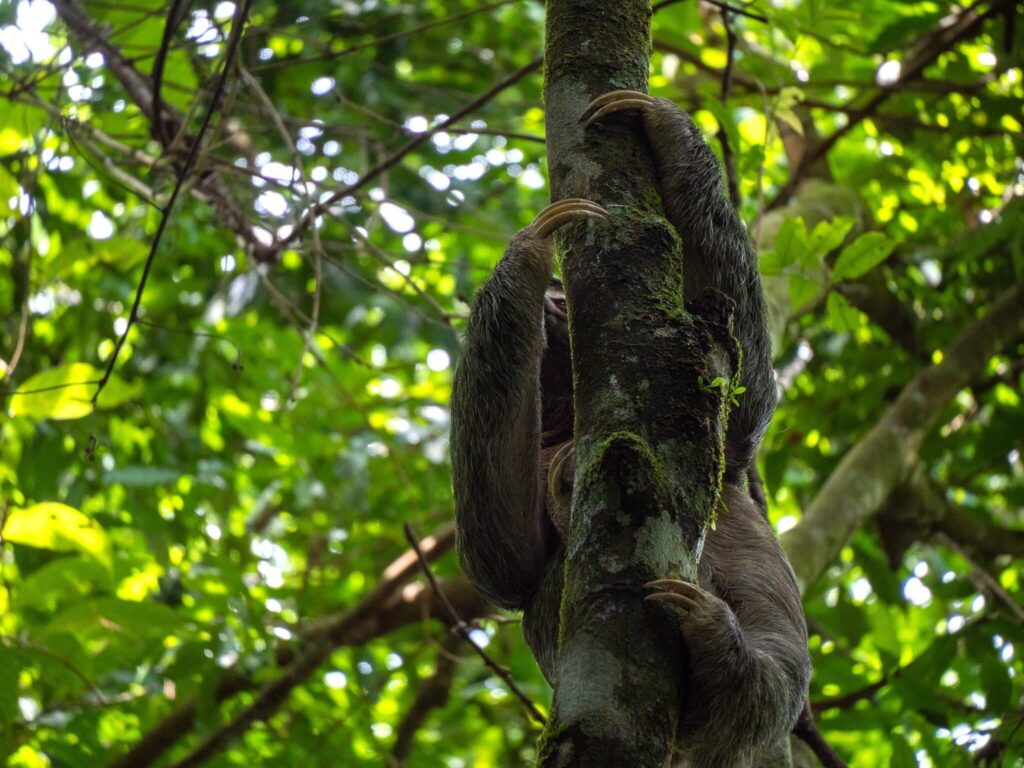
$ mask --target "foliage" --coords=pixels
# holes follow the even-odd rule
[[[192,701],[196,719],[160,759],[173,765],[251,704],[261,685],[285,678],[321,623],[346,614],[381,583],[388,565],[406,550],[403,522],[425,536],[452,517],[446,446],[448,392],[466,300],[492,268],[509,237],[545,205],[542,73],[510,77],[542,54],[543,5],[523,0],[486,4],[455,0],[257,3],[191,173],[157,241],[160,218],[214,95],[237,8],[234,4],[20,0],[0,3],[0,347],[0,758],[13,766],[97,766],[127,751],[171,713]],[[1023,25],[1009,2],[981,2],[984,20],[954,40],[939,34],[954,6],[933,2],[835,4],[788,1],[747,7],[766,20],[732,15],[738,50],[729,63],[723,18],[709,6],[677,1],[655,13],[651,89],[687,107],[712,139],[728,136],[745,217],[762,246],[762,269],[787,296],[777,362],[783,397],[760,461],[774,522],[785,531],[902,388],[1008,287],[1024,280]],[[825,737],[855,766],[966,766],[987,755],[1003,766],[1024,759],[1020,558],[1024,556],[1023,349],[1018,339],[949,404],[920,449],[921,472],[943,504],[890,503],[849,541],[805,596],[816,672],[811,694]],[[382,598],[287,697],[213,752],[207,765],[344,765],[529,765],[537,731],[516,696],[466,645],[444,645],[443,623],[411,619],[367,630]],[[473,634],[542,708],[549,694],[514,624],[488,614]],[[114,66],[117,53],[150,89],[155,62],[161,62],[162,109],[186,126],[178,136],[154,131],[150,108]],[[786,151],[836,134],[816,165]],[[129,315],[153,242],[156,249],[136,322]],[[443,131],[436,126],[503,81],[508,83]],[[900,65],[927,55],[922,75],[900,80]],[[180,6],[188,11],[161,53],[167,20]],[[450,552],[433,567],[446,580],[458,574]],[[94,396],[123,334],[112,376]],[[442,669],[452,652],[459,656],[446,686]],[[79,10],[93,23],[83,30],[69,19]],[[732,85],[723,104],[720,83],[728,67]],[[787,213],[774,233],[766,222],[778,210]]]

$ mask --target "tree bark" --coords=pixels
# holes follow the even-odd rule
[[[573,359],[576,424],[575,493],[567,545],[557,680],[552,717],[541,741],[539,765],[654,768],[670,763],[682,693],[681,682],[685,662],[677,620],[643,600],[645,583],[656,578],[695,579],[700,544],[715,507],[723,461],[725,406],[721,390],[700,385],[721,376],[730,381],[737,368],[737,351],[723,307],[710,303],[694,316],[682,308],[682,251],[675,231],[663,218],[651,159],[636,115],[624,114],[585,131],[579,119],[590,100],[602,92],[625,88],[646,91],[650,49],[650,0],[549,0],[545,65],[548,156],[553,200],[580,196],[602,204],[613,214],[608,223],[568,227],[562,245]]]

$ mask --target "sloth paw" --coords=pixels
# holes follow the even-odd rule
[[[643,600],[658,602],[675,607],[681,615],[682,632],[691,653],[701,657],[719,656],[723,653],[732,654],[738,652],[741,642],[738,624],[732,609],[720,598],[691,583],[677,580],[663,579],[644,584],[646,588],[659,590],[653,594],[646,596]]]
[[[553,203],[542,210],[534,219],[530,226],[536,236],[542,239],[546,239],[562,226],[572,221],[587,219],[595,219],[604,220],[610,217],[608,211],[599,205],[588,200],[577,198],[570,198]]]
[[[698,586],[689,582],[669,579],[663,579],[650,582],[644,585],[645,588],[661,590],[644,598],[645,601],[653,601],[665,603],[679,608],[687,615],[700,611],[716,602],[720,602],[718,598],[702,589]]]

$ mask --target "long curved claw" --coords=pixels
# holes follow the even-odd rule
[[[663,589],[684,594],[688,594],[697,597],[706,597],[710,594],[697,585],[686,581],[671,579],[659,579],[648,583],[643,586],[647,588]]]
[[[618,90],[605,93],[595,98],[587,107],[580,119],[588,129],[594,122],[611,113],[629,109],[649,110],[656,102],[655,98],[642,92],[631,90]]]
[[[653,601],[666,603],[677,606],[687,611],[696,610],[710,597],[709,593],[692,583],[668,579],[651,581],[643,586],[647,588],[664,590],[644,597],[644,601]]]
[[[546,238],[553,234],[557,229],[569,222],[588,218],[604,220],[610,216],[607,210],[597,204],[587,200],[578,198],[570,198],[553,203],[538,213],[531,225],[539,237]]]
[[[536,215],[533,224],[535,226],[545,217],[561,211],[561,210],[572,207],[587,207],[598,213],[602,213],[607,214],[607,211],[599,205],[591,201],[581,198],[567,198],[553,203],[542,210]]]
[[[699,607],[698,603],[684,596],[673,593],[665,592],[654,593],[643,598],[645,602],[650,601],[667,603],[681,608],[687,611],[695,610]]]

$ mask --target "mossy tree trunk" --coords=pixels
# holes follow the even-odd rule
[[[655,175],[637,115],[624,112],[585,130],[578,120],[592,97],[613,89],[646,90],[650,50],[650,2],[646,0],[548,0],[545,101],[552,200],[581,196],[602,204],[613,214],[608,222],[568,227],[560,244],[570,312],[576,408],[576,487],[566,554],[558,675],[552,717],[542,741],[539,765],[648,768],[670,763],[682,693],[683,647],[677,618],[662,607],[643,602],[645,582],[658,578],[694,579],[701,540],[713,514],[722,468],[726,407],[719,389],[701,384],[736,374],[737,354],[723,306],[710,302],[692,315],[682,307],[682,244],[662,215]]]

